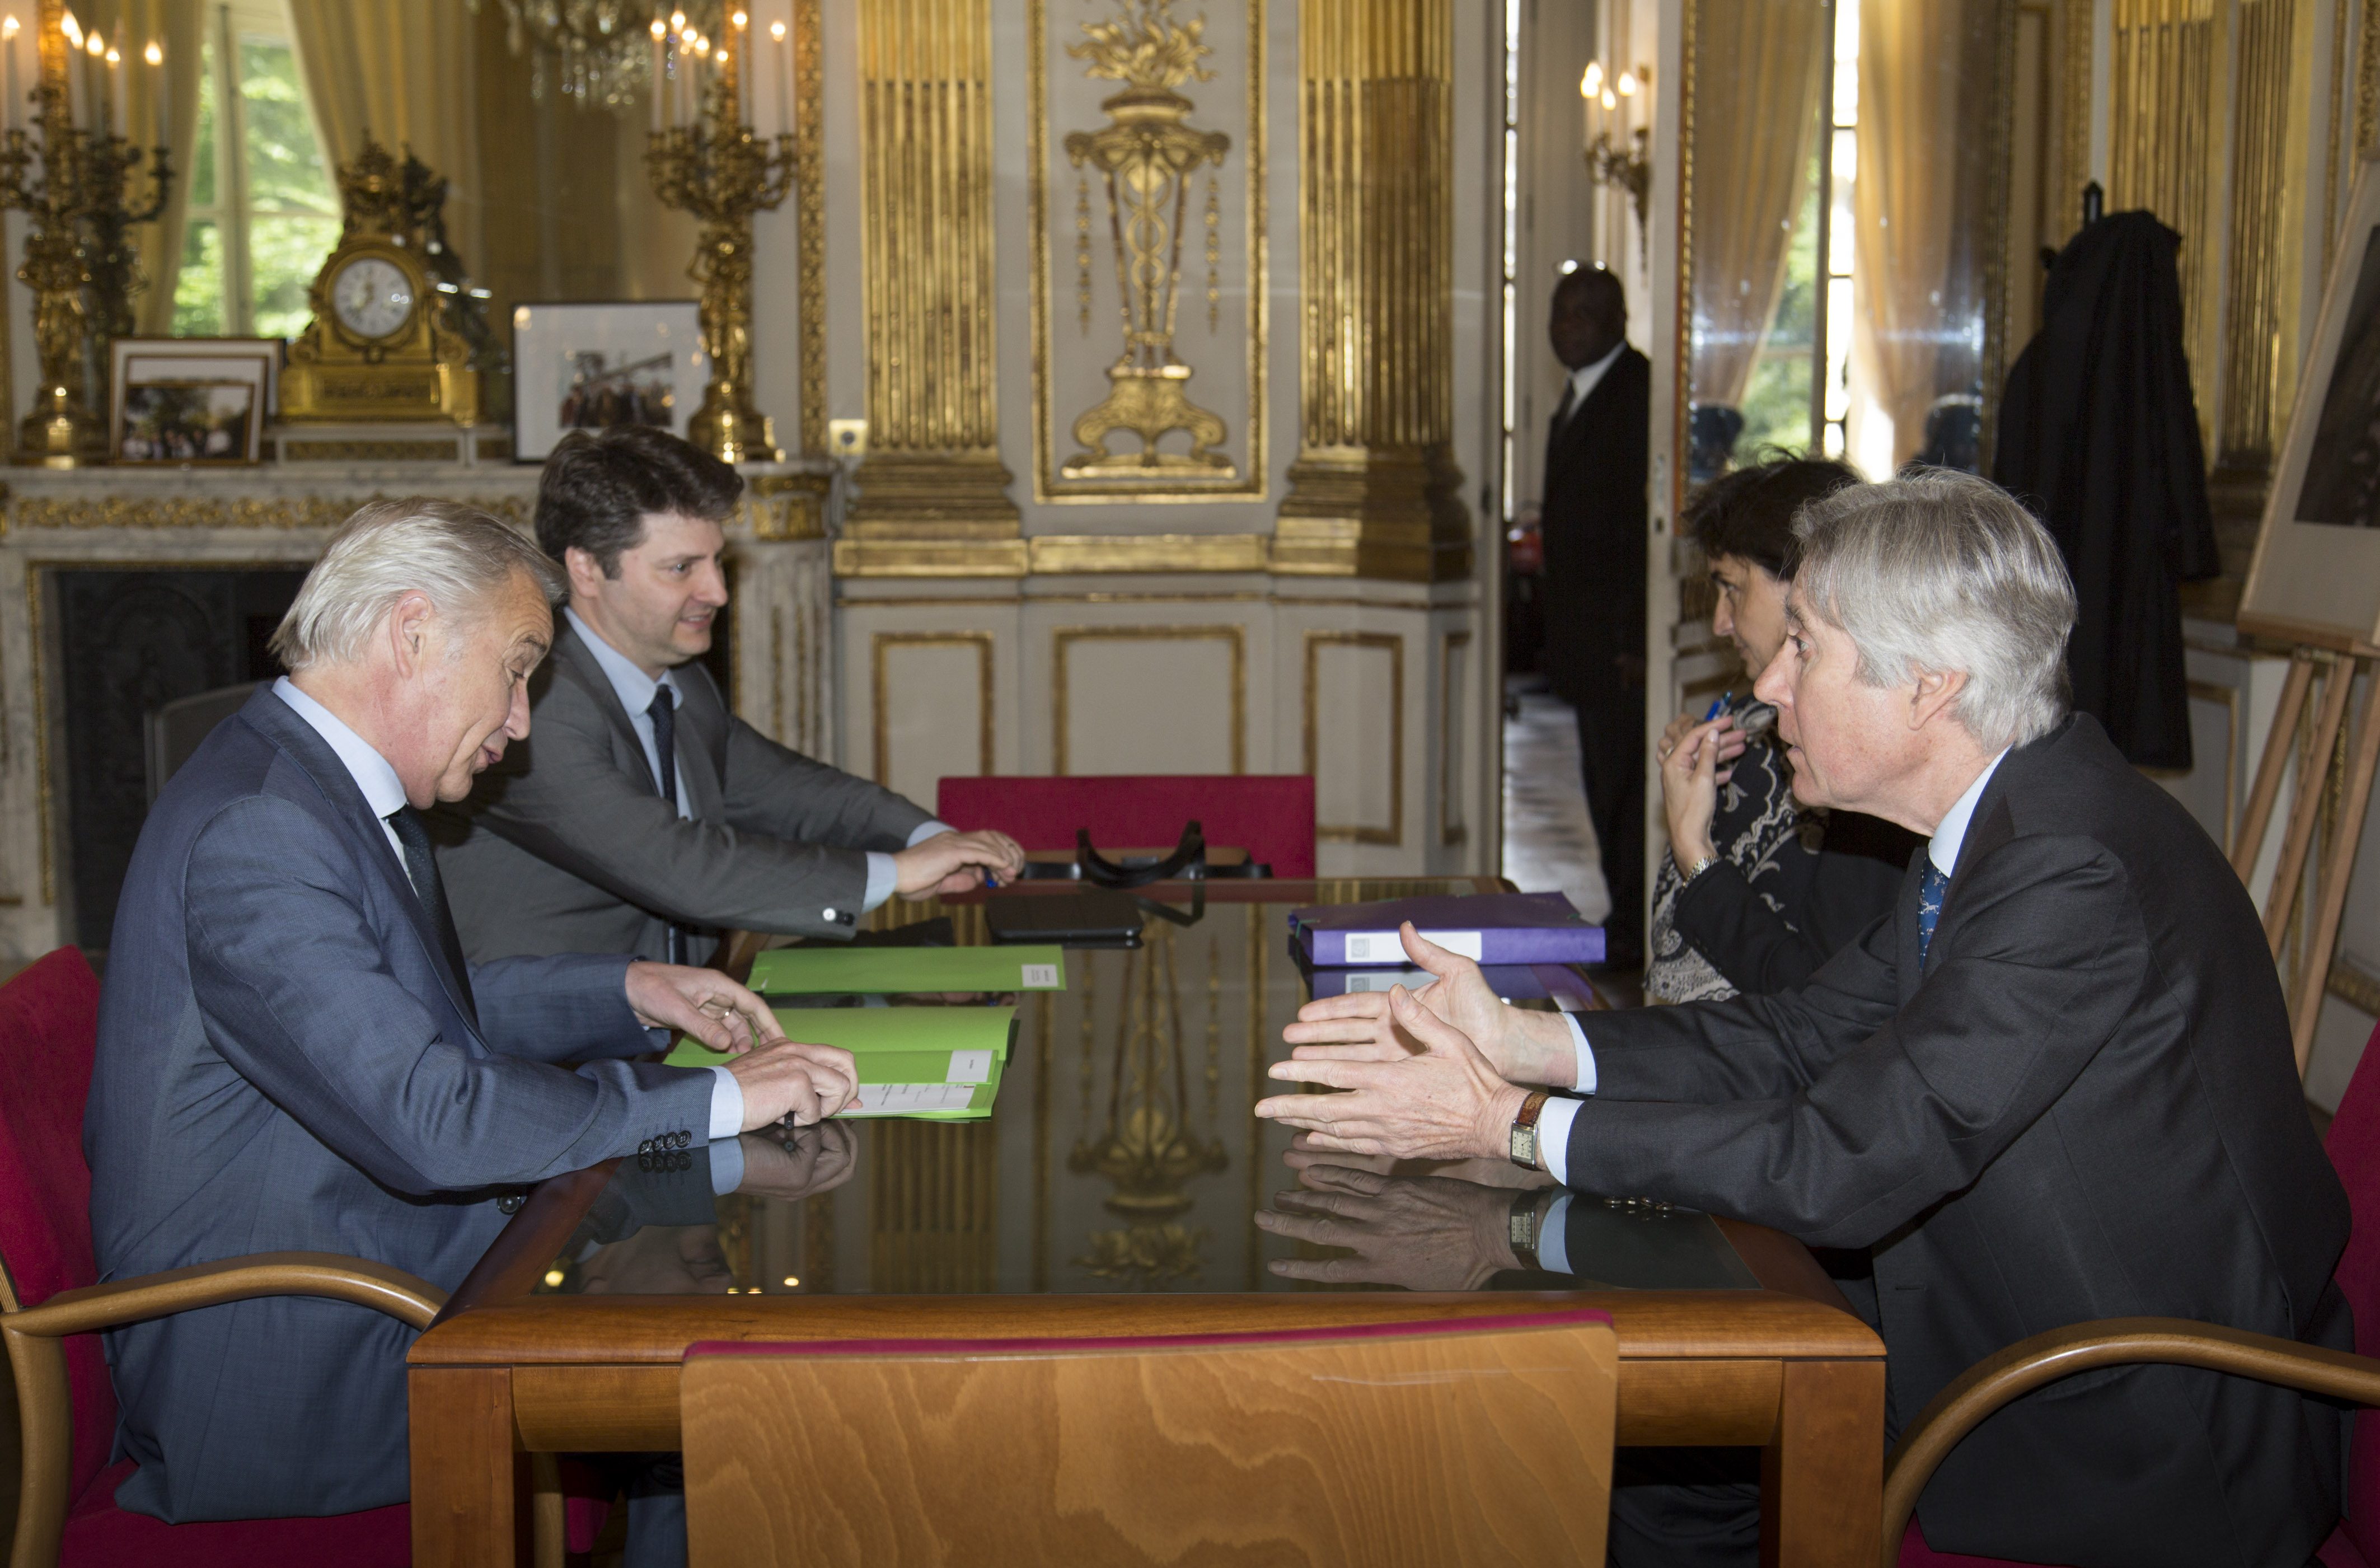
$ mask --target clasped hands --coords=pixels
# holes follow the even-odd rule
[[[1489,987],[1476,964],[1427,941],[1407,922],[1400,932],[1408,958],[1435,978],[1420,990],[1349,994],[1309,1002],[1283,1032],[1293,1055],[1268,1069],[1272,1079],[1322,1086],[1343,1093],[1279,1095],[1258,1101],[1254,1113],[1300,1130],[1296,1149],[1412,1159],[1506,1158],[1511,1126],[1526,1097],[1523,1083],[1568,1088],[1576,1082],[1576,1048],[1560,1015],[1511,1008]]]
[[[850,1052],[839,1048],[788,1040],[769,1007],[759,996],[723,974],[712,969],[637,961],[627,966],[626,997],[639,1025],[673,1028],[729,1058],[722,1065],[735,1077],[744,1098],[743,1132],[788,1119],[797,1127],[838,1114],[857,1098],[856,1065]]]

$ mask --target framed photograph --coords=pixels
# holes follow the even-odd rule
[[[2366,163],[2359,173],[2283,444],[2239,616],[2240,629],[2289,641],[2348,650],[2380,645],[2380,164]]]
[[[523,463],[541,463],[568,431],[636,423],[662,428],[683,438],[708,379],[709,366],[702,347],[697,302],[687,301],[522,303],[514,309],[515,460]]]
[[[280,339],[230,338],[117,339],[111,346],[111,456],[115,462],[134,465],[244,465],[261,461],[263,424],[273,403],[284,345]]]

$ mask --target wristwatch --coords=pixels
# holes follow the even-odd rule
[[[1684,870],[1681,885],[1690,884],[1706,870],[1717,864],[1717,857],[1712,855],[1704,855],[1696,858],[1691,867]]]
[[[1538,1270],[1537,1246],[1539,1189],[1524,1188],[1516,1195],[1510,1209],[1508,1220],[1508,1241],[1522,1268],[1533,1271]]]
[[[1532,1091],[1526,1097],[1512,1125],[1509,1139],[1509,1155],[1514,1163],[1532,1171],[1539,1171],[1537,1120],[1549,1095],[1545,1091]]]

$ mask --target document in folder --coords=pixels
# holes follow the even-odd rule
[[[862,1116],[909,1115],[941,1119],[978,1119],[990,1113],[1014,1030],[1014,1007],[920,1006],[783,1009],[775,1015],[789,1039],[840,1047],[853,1052],[861,1088],[858,1102],[843,1114]],[[728,1058],[692,1041],[682,1041],[666,1060],[671,1066],[701,1067],[723,1065]]]
[[[1062,948],[1050,946],[873,948],[807,947],[776,949],[762,953],[753,963],[749,987],[763,995],[979,993],[1065,989]]]

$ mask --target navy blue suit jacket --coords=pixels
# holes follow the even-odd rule
[[[268,687],[214,732],[172,780],[148,816],[125,881],[109,954],[85,1133],[96,1257],[103,1281],[269,1250],[317,1250],[377,1259],[453,1290],[503,1224],[497,1191],[634,1151],[643,1138],[708,1132],[711,1074],[621,1060],[654,1048],[625,1002],[625,955],[509,959],[472,969],[479,1027],[468,1021],[430,923],[385,833],[334,751]],[[400,1501],[408,1495],[405,1359],[412,1331],[368,1308],[295,1297],[237,1303],[131,1326],[106,1336],[121,1414],[117,1452],[140,1462],[117,1502],[171,1521],[343,1513]]]

